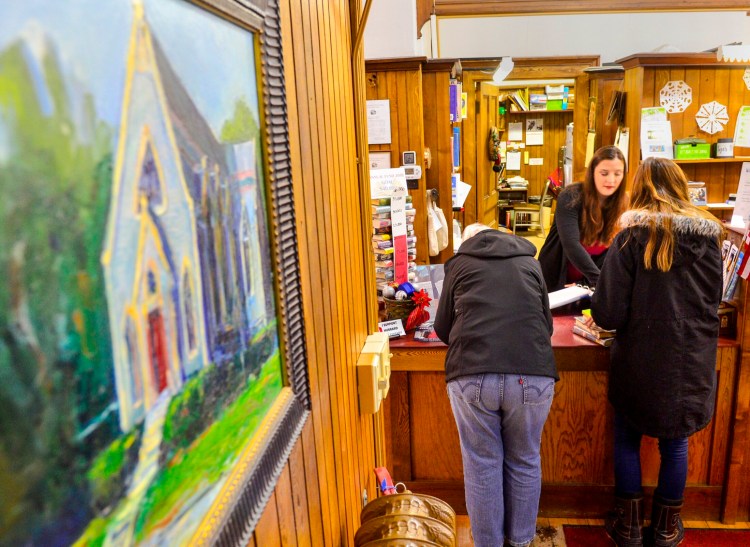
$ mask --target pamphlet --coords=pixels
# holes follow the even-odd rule
[[[416,328],[414,334],[414,340],[424,342],[441,342],[436,333],[433,326],[433,322],[430,321],[423,324]]]

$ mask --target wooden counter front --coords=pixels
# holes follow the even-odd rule
[[[607,400],[608,362],[609,350],[572,334],[573,316],[555,317],[552,341],[560,379],[555,388],[555,397],[542,437],[543,489],[539,516],[556,517],[602,518],[610,506],[613,489],[613,470],[612,409]],[[412,491],[436,496],[450,503],[457,512],[465,514],[461,458],[457,432],[445,386],[444,361],[446,346],[441,343],[415,342],[409,338],[391,341],[391,390],[384,402],[388,466],[394,480],[404,482]],[[727,486],[731,480],[728,463],[737,382],[738,346],[735,342],[721,340],[717,356],[718,383],[715,415],[709,426],[690,438],[688,486],[686,490],[685,519],[721,520]],[[645,438],[641,449],[644,484],[647,492],[652,491],[657,479],[659,459],[656,439]]]

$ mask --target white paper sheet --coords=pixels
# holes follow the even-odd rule
[[[522,155],[520,151],[516,150],[508,150],[506,154],[506,171],[516,171],[520,170],[521,166],[521,159]]]
[[[576,286],[569,287],[556,291],[550,292],[549,295],[550,309],[554,309],[579,300],[583,298],[592,295],[593,291],[584,287],[576,285]]]
[[[390,106],[390,100],[366,100],[367,116],[368,144],[387,144],[391,143]]]
[[[673,159],[673,150],[671,124],[669,121],[652,121],[650,122],[642,122],[641,127],[641,152],[643,160],[649,157],[657,157]]]
[[[508,141],[523,141],[523,122],[512,122],[508,124]]]
[[[732,216],[731,225],[737,227],[746,227],[746,222],[750,214],[750,162],[743,162],[739,181],[734,209]]]
[[[454,207],[463,207],[466,199],[471,189],[471,185],[464,182],[458,179],[456,187],[456,198],[453,204]]]
[[[383,169],[387,169],[391,168],[390,156],[390,152],[369,152],[370,170]]]

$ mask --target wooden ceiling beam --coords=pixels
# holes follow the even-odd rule
[[[750,2],[746,0],[716,0],[709,2],[702,0],[673,0],[669,1],[627,0],[579,0],[575,2],[562,2],[558,0],[516,0],[496,1],[434,0],[434,8],[436,16],[470,16],[493,15],[530,15],[584,13],[669,11],[701,11],[750,10]]]

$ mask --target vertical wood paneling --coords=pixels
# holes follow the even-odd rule
[[[458,434],[446,390],[445,374],[441,372],[427,372],[425,373],[410,373],[409,384],[409,397],[412,473],[414,478],[430,480],[462,480],[462,464]]]
[[[607,352],[588,360],[583,351],[575,356],[556,349],[560,379],[556,384],[553,404],[542,435],[541,454],[543,484],[542,509],[549,516],[585,516],[602,519],[612,493],[614,461],[613,410],[607,398],[608,374]],[[414,491],[435,495],[449,502],[458,511],[465,511],[461,458],[458,437],[445,385],[441,350],[401,348],[395,351],[394,365],[398,370],[398,396],[386,400],[391,412],[387,431],[392,437],[393,461],[410,461],[410,475],[407,484]],[[707,427],[690,438],[686,511],[694,518],[715,520],[719,517],[723,492],[734,497],[733,507],[736,511],[744,498],[746,481],[741,476],[746,448],[735,447],[735,453],[727,460],[735,423],[746,429],[750,396],[741,396],[735,405],[733,387],[740,371],[736,345],[723,345],[718,349],[716,364],[718,379],[714,417]],[[650,491],[657,483],[659,456],[657,440],[643,437],[641,453],[644,487]],[[728,469],[736,475],[724,481],[721,477]],[[407,426],[398,418],[398,414],[411,417]],[[750,392],[739,379],[741,393]]]
[[[297,538],[298,534],[304,538],[304,529],[301,530],[296,528],[294,500],[291,481],[291,463],[285,467],[285,468],[280,476],[275,489],[276,511],[279,524],[279,534],[282,547],[297,547],[298,543]]]
[[[460,175],[461,180],[473,186],[464,204],[464,212],[460,214],[459,219],[464,227],[478,221],[479,197],[476,187],[477,173],[477,156],[478,152],[477,133],[478,133],[476,112],[479,105],[480,93],[477,87],[482,79],[486,79],[486,75],[477,74],[473,71],[463,71],[463,91],[467,93],[467,107],[469,114],[467,118],[460,123],[461,129],[461,145],[462,151]]]
[[[607,484],[612,482],[612,444],[609,433],[612,428],[612,408],[606,403],[607,383],[607,374],[603,372],[581,372],[565,371],[559,373],[560,380],[555,387],[555,401],[543,430],[542,443],[542,453],[549,456],[542,458],[542,469],[544,482],[551,483]]]
[[[375,438],[382,438],[382,415],[359,415],[355,364],[370,325],[374,297],[362,289],[363,285],[374,285],[368,233],[363,230],[362,211],[369,206],[369,191],[360,187],[354,101],[354,76],[352,68],[350,8],[358,14],[362,6],[343,0],[281,0],[281,10],[292,174],[296,206],[303,307],[305,315],[312,411],[253,536],[255,545],[350,545],[359,523],[362,490],[366,488],[371,499],[376,496],[373,467],[383,464],[382,446],[377,452]]]
[[[576,84],[574,109],[573,119],[574,123],[573,156],[573,181],[584,181],[586,167],[585,162],[589,116],[588,106],[590,97],[594,97],[598,98],[599,92],[594,90],[596,83],[590,80],[591,75],[584,73],[576,78]]]
[[[254,535],[256,545],[262,545],[265,547],[281,547],[281,539],[279,525],[279,517],[276,505],[276,493],[274,492],[269,500],[266,508],[256,526]]]
[[[524,127],[524,140],[526,136],[526,123],[531,118],[542,119],[543,125],[543,135],[544,141],[543,145],[526,146],[522,151],[528,153],[530,158],[542,158],[545,162],[540,166],[533,166],[522,163],[520,172],[513,171],[506,174],[507,177],[519,175],[529,181],[528,195],[540,195],[547,177],[558,165],[558,156],[560,148],[565,145],[566,129],[567,124],[573,122],[573,117],[570,113],[542,111],[537,114],[533,113],[520,114],[511,112],[507,115],[509,123],[518,122],[522,123]]]
[[[451,126],[449,119],[449,71],[424,72],[422,78],[423,84],[424,140],[425,148],[429,148],[431,153],[431,167],[425,171],[426,190],[437,189],[439,194],[438,205],[442,210],[448,224],[449,245],[436,256],[429,259],[433,263],[443,263],[453,255],[452,221],[453,216],[451,194],[451,180],[452,166],[450,154]]]

